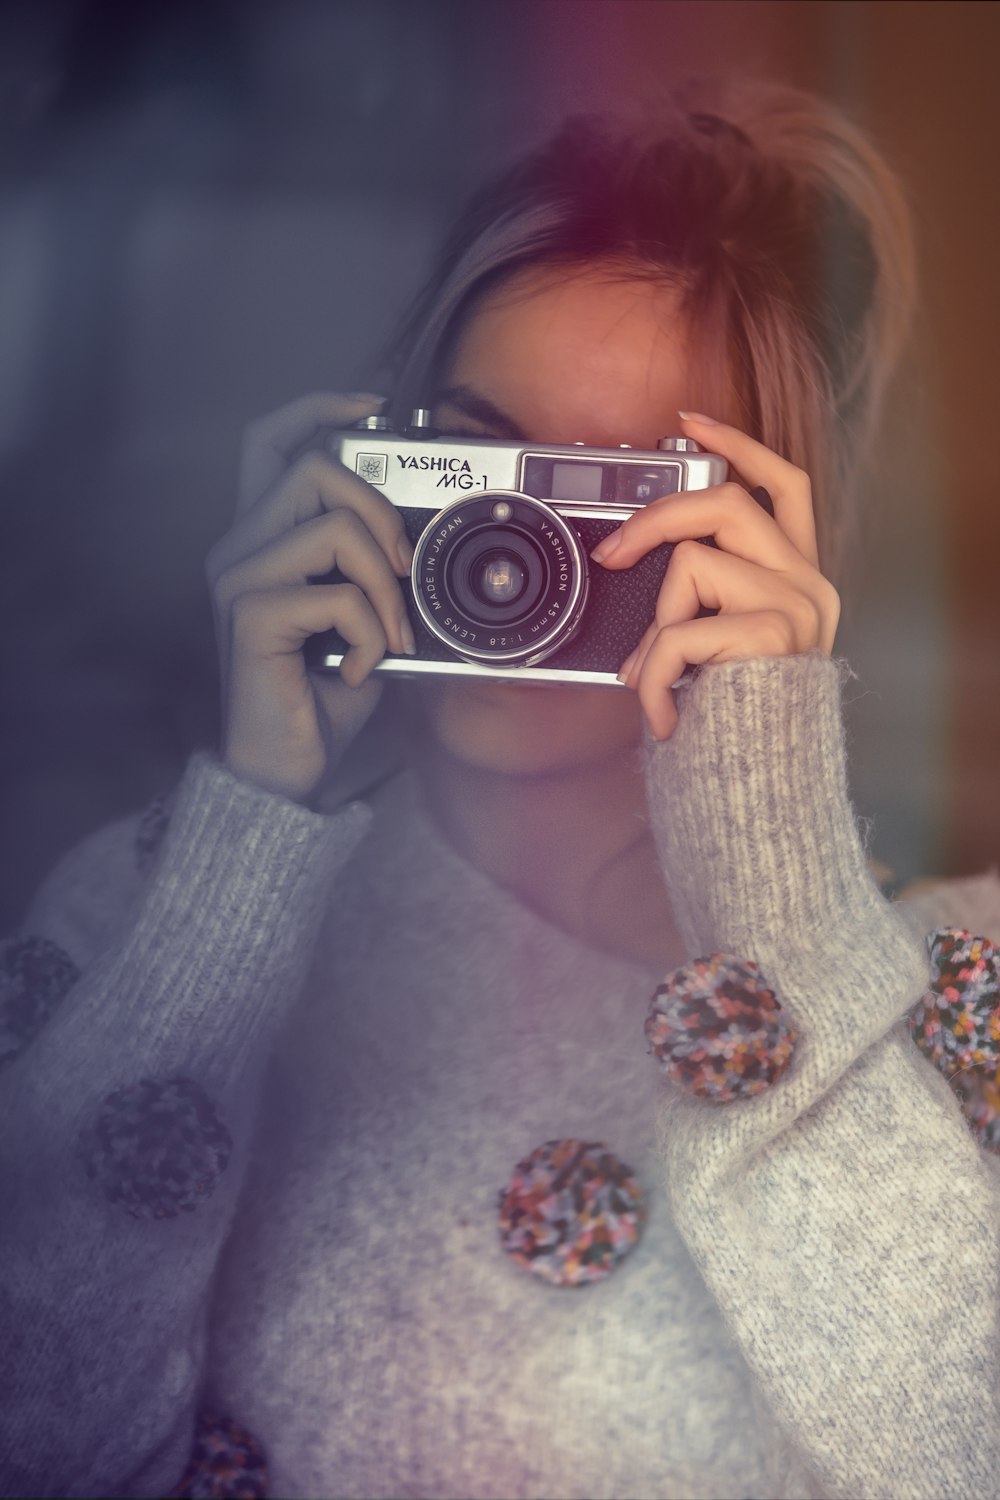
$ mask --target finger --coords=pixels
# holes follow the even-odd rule
[[[261,548],[276,537],[316,517],[337,510],[348,510],[358,515],[401,577],[408,573],[413,550],[406,535],[402,513],[367,482],[324,455],[314,451],[301,457],[289,472],[246,513],[210,553],[210,564],[219,572]]]
[[[358,585],[374,607],[383,631],[395,652],[406,652],[413,642],[402,592],[383,551],[360,518],[351,511],[341,510],[314,518],[290,529],[220,576],[216,585],[217,605],[224,614],[243,593],[306,583],[308,579],[339,570],[348,580]]]
[[[805,472],[736,428],[695,413],[680,413],[685,434],[690,434],[704,447],[725,457],[751,487],[763,486],[771,496],[777,523],[799,553],[814,566],[819,566],[811,483]]]
[[[654,620],[647,628],[637,644],[622,663],[618,670],[617,675],[619,681],[628,684],[634,667],[640,664],[660,628]]]
[[[744,488],[732,481],[706,490],[685,492],[661,498],[635,511],[621,526],[602,541],[590,556],[610,570],[631,567],[657,545],[711,537],[723,551],[774,570],[800,574],[812,569],[778,524]]]
[[[791,584],[787,576],[686,539],[675,546],[656,599],[653,621],[619,669],[618,678],[625,683],[638,671],[657,632],[666,626],[697,617],[700,611],[708,609],[747,613],[780,606],[799,625],[801,651],[819,646],[828,653],[832,650],[840,609],[840,599],[832,585],[813,569],[806,569],[803,579]]]
[[[634,683],[653,739],[666,739],[678,723],[673,687],[688,666],[763,656],[772,657],[796,654],[795,635],[790,621],[776,609],[748,614],[724,614],[686,621],[660,630],[647,652],[636,677],[636,668],[630,675],[630,686]]]
[[[248,424],[241,458],[240,497],[239,510],[243,510],[256,501],[288,468],[296,456],[326,428],[347,425],[381,408],[385,401],[384,397],[366,393],[348,394],[317,392],[298,398],[275,411]]]
[[[788,576],[695,542],[685,541],[675,547],[659,591],[655,612],[655,622],[660,628],[696,617],[700,608],[746,613],[775,608],[786,614],[796,627],[798,652],[821,646],[827,650],[827,602],[835,593],[825,579],[811,568],[802,580],[791,581]]]
[[[365,595],[352,583],[261,589],[240,596],[233,608],[233,655],[243,664],[251,660],[261,667],[289,657],[300,655],[303,642],[311,635],[335,628],[350,645],[340,666],[340,675],[351,686],[358,687],[383,657],[387,643],[379,619]]]
[[[656,633],[664,628],[697,618],[701,609],[713,609],[731,615],[753,616],[761,612],[779,611],[794,631],[795,651],[800,654],[818,647],[829,654],[833,646],[839,615],[839,595],[823,577],[811,569],[811,590],[792,587],[784,577],[695,542],[685,542],[676,547],[658,594],[654,622],[619,673],[620,680],[633,687]]]

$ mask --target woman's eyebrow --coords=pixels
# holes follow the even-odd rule
[[[487,398],[468,386],[460,385],[445,389],[436,397],[435,406],[447,404],[474,420],[492,429],[503,436],[522,441],[526,440],[525,434],[511,418]]]

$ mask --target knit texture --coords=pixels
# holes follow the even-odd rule
[[[658,972],[599,951],[552,927],[463,861],[434,828],[412,775],[396,778],[371,803],[322,816],[236,781],[211,755],[194,757],[166,822],[132,819],[102,831],[64,861],[38,897],[22,935],[54,946],[45,1003],[0,1073],[0,1145],[5,1211],[0,1230],[0,1474],[5,1495],[164,1495],[189,1478],[199,1406],[244,1433],[273,1496],[777,1497],[979,1497],[1000,1495],[997,1395],[998,1158],[977,1146],[949,1084],[912,1043],[906,1020],[929,978],[923,933],[945,922],[1000,936],[1000,884],[995,873],[922,893],[911,907],[886,903],[871,880],[846,791],[838,664],[815,655],[705,668],[682,694],[676,735],[645,748],[650,814],[666,881],[693,958],[722,951],[759,964],[798,1034],[787,1071],[763,1094],[722,1104],[690,1096],[661,1076],[642,1033]],[[633,1171],[648,1211],[636,1246],[596,1285],[555,1286],[521,1268],[501,1246],[496,1199],[517,1165],[545,1140],[601,1141]]]

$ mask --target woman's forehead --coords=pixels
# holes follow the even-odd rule
[[[447,383],[466,386],[485,396],[533,440],[563,443],[655,445],[656,438],[676,426],[676,412],[685,395],[687,358],[686,332],[675,288],[600,267],[573,269],[547,267],[521,272],[486,296],[472,314],[457,341]]]

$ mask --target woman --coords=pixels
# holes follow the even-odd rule
[[[3,1448],[9,1494],[271,1493],[276,1495],[953,1496],[999,1493],[994,1324],[1000,1219],[987,1113],[995,958],[965,934],[925,947],[928,928],[1000,929],[997,877],[961,882],[895,908],[876,890],[846,795],[832,568],[844,530],[848,464],[865,437],[905,313],[908,247],[898,193],[880,160],[850,126],[799,95],[756,87],[743,96],[679,103],[648,137],[574,128],[477,200],[402,336],[391,411],[432,402],[436,427],[455,434],[651,449],[665,432],[686,435],[730,462],[731,482],[648,505],[594,560],[624,570],[665,540],[676,544],[652,620],[616,690],[441,681],[408,689],[410,768],[342,806],[335,776],[379,697],[378,661],[411,646],[400,583],[411,563],[399,516],[381,494],[329,460],[328,434],[379,409],[376,398],[309,396],[251,429],[236,523],[208,560],[223,665],[222,751],[195,755],[170,806],[100,832],[63,863],[35,902],[26,936],[6,951],[12,997],[5,1264],[13,1357]],[[339,679],[306,671],[302,642],[335,625],[351,644]],[[855,264],[853,307],[833,306],[822,254],[834,230]],[[972,1035],[935,1025],[966,994]],[[336,566],[348,584],[308,583]],[[945,997],[949,955],[963,978]]]

